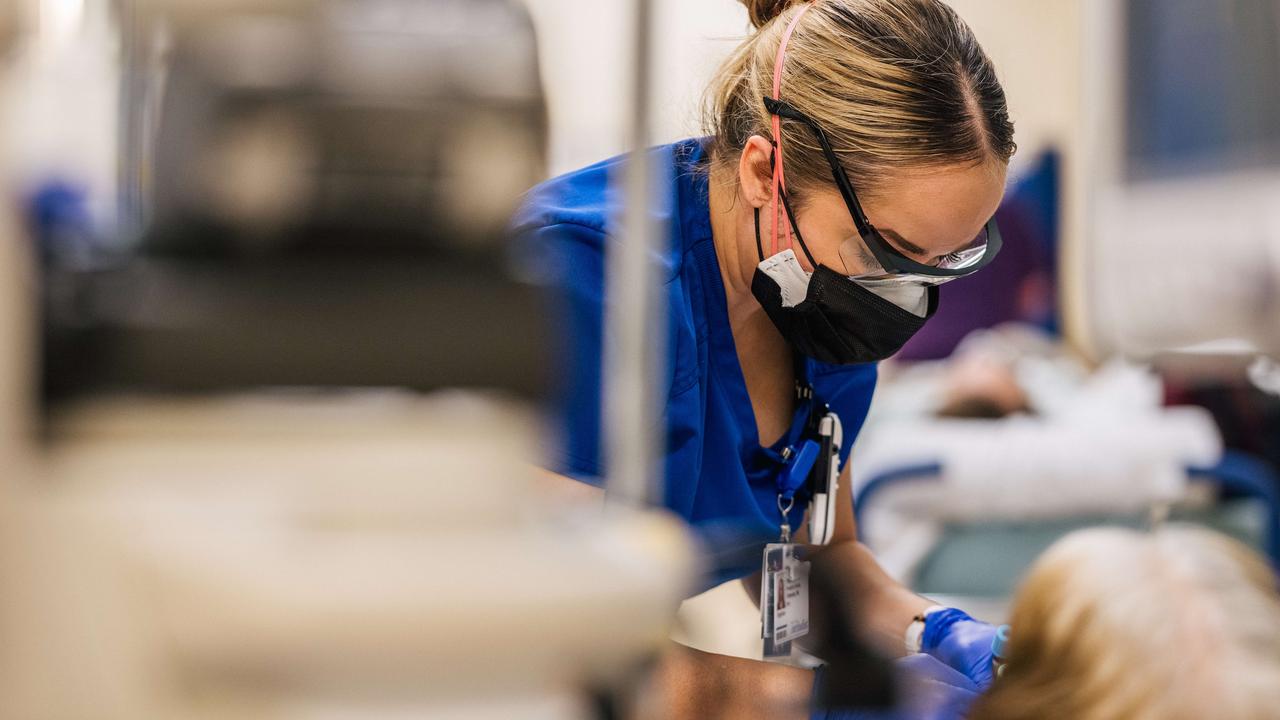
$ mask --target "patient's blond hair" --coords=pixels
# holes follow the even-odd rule
[[[1148,534],[1122,529],[1092,529],[1073,534],[1052,547],[1035,565],[1015,599],[1007,671],[970,713],[971,720],[1246,720],[1280,717],[1280,608],[1275,575],[1267,564],[1238,542],[1204,529],[1173,526]]]

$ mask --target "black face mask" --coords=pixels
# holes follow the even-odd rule
[[[828,267],[814,263],[816,269],[809,279],[804,299],[788,308],[784,303],[783,290],[775,279],[758,266],[753,278],[752,292],[787,342],[798,352],[822,362],[843,365],[881,361],[893,355],[937,312],[938,290],[936,286],[927,288],[927,310],[923,317],[903,308]],[[757,246],[763,264],[764,259],[759,237],[759,211],[756,215]],[[812,263],[812,257],[800,239],[801,246]]]

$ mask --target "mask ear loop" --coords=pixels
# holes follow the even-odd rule
[[[760,208],[754,208],[754,226],[755,240],[759,259],[762,263],[765,259],[761,237],[760,228]],[[798,229],[795,230],[796,239],[805,255],[808,259],[812,267],[817,268],[818,264],[810,252]],[[781,196],[784,207],[788,215],[793,215],[789,202],[784,192]]]
[[[755,207],[754,214],[754,222],[755,238],[759,259],[762,264],[765,259],[761,238],[760,227],[760,209]]]
[[[798,244],[813,268],[817,268],[818,264],[810,252],[797,226],[794,230],[795,237]],[[785,191],[781,193],[781,197],[785,211],[791,219],[795,217]],[[791,230],[790,223],[787,230]]]
[[[776,113],[772,113],[773,142],[775,158],[773,165],[773,197],[771,202],[772,218],[771,256],[778,253],[778,203],[780,195],[786,191],[781,132],[781,117]],[[785,61],[787,45],[795,29],[800,21],[816,2],[816,0],[800,9],[787,27],[781,40],[775,64],[773,82],[773,99],[780,102],[781,79]],[[794,221],[784,203],[784,209],[788,214],[789,221],[785,227],[787,249],[791,247],[791,229],[790,222]]]

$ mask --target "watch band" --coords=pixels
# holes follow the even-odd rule
[[[925,620],[928,615],[946,608],[939,605],[933,605],[914,617],[912,621],[907,627],[904,636],[904,646],[908,654],[916,654],[921,652],[921,642],[925,626]]]

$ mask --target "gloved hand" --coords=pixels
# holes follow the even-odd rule
[[[810,720],[960,720],[979,694],[978,687],[964,675],[926,654],[916,654],[894,661],[901,701],[895,710],[830,710],[814,709]],[[815,680],[815,697],[824,677],[823,668],[818,668]]]
[[[925,618],[925,625],[921,640],[921,650],[963,674],[976,685],[979,691],[985,691],[992,684],[992,643],[996,633],[995,626],[975,620],[963,611],[951,608],[931,612]]]
[[[897,661],[898,666],[906,671],[902,679],[903,710],[899,712],[902,718],[912,720],[960,720],[980,693],[979,687],[963,674],[944,664],[932,656],[922,653],[908,656]]]

